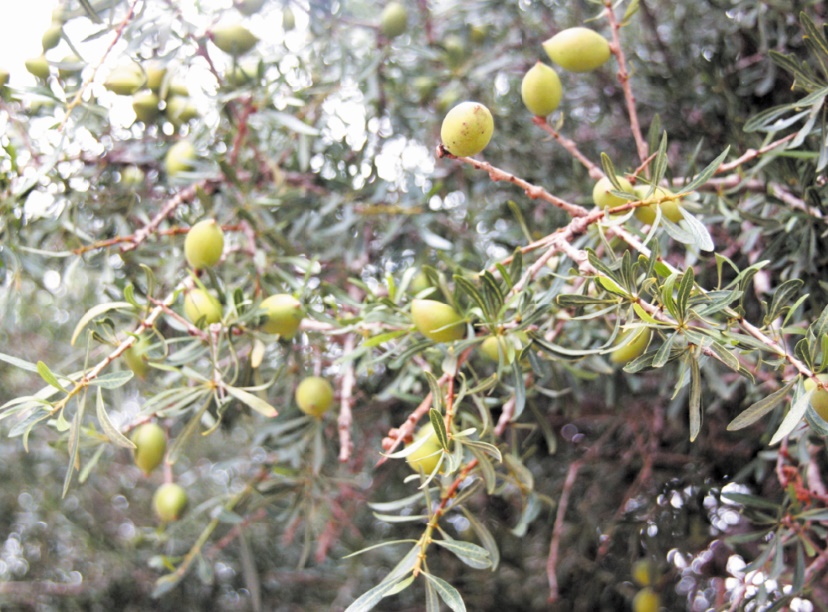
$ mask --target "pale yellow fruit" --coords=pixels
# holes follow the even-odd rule
[[[59,23],[52,23],[48,29],[44,33],[42,37],[42,47],[44,52],[52,49],[58,46],[62,35],[62,25]]]
[[[640,586],[651,586],[655,581],[656,573],[656,569],[652,561],[648,559],[640,559],[633,564],[632,571],[632,579]]]
[[[160,100],[154,92],[147,90],[133,95],[132,106],[138,120],[146,124],[153,122],[160,114],[159,104]]]
[[[186,258],[190,266],[197,269],[209,268],[218,263],[222,256],[224,245],[224,236],[221,226],[213,219],[205,219],[192,226],[186,236],[184,248]]]
[[[810,405],[819,415],[823,420],[828,421],[828,391],[820,389],[811,394]],[[810,391],[816,389],[816,383],[810,377],[804,381],[804,387],[806,391]],[[820,374],[816,377],[823,383],[828,383],[828,374]]]
[[[196,323],[203,320],[205,325],[207,325],[221,321],[222,311],[221,305],[217,299],[210,295],[207,291],[196,288],[187,292],[184,301],[184,311],[185,315],[191,322]]]
[[[58,73],[60,78],[66,80],[79,74],[84,67],[84,63],[82,59],[76,55],[71,54],[64,57],[58,66]]]
[[[146,82],[146,77],[137,65],[123,65],[115,68],[108,76],[104,84],[105,88],[119,95],[132,95],[142,88]]]
[[[246,16],[251,16],[260,11],[264,4],[264,0],[236,0],[234,4],[236,9],[242,14]]]
[[[178,520],[183,514],[186,508],[188,501],[188,497],[186,492],[180,485],[173,483],[164,483],[156,491],[153,497],[153,508],[158,518],[163,522],[170,522]]]
[[[657,593],[650,587],[645,587],[638,592],[634,597],[632,606],[633,612],[658,612],[660,605],[660,599]]]
[[[457,69],[464,63],[467,58],[467,50],[465,45],[463,39],[456,35],[447,35],[443,43],[445,51],[446,62],[449,67],[453,69]]]
[[[131,437],[131,441],[137,446],[134,450],[134,460],[136,465],[147,475],[162,463],[166,450],[166,437],[162,428],[158,425],[154,423],[147,423],[137,427]]]
[[[175,95],[169,97],[166,102],[165,113],[166,118],[173,124],[177,126],[186,123],[195,118],[199,115],[198,111],[195,106],[188,97]]]
[[[0,88],[5,87],[7,84],[9,80],[9,76],[10,76],[8,71],[1,69],[0,70]]]
[[[120,182],[123,187],[127,189],[134,189],[139,187],[145,182],[145,173],[138,166],[130,165],[121,170]]]
[[[636,358],[645,352],[651,338],[652,333],[650,328],[643,327],[637,330],[629,330],[621,334],[617,344],[619,346],[610,353],[610,361],[617,364],[626,363]],[[625,342],[631,332],[634,334],[628,342]]]
[[[146,86],[151,90],[156,93],[160,91],[167,73],[167,67],[159,61],[155,61],[148,63],[145,69],[146,75]]]
[[[301,303],[294,296],[287,294],[276,294],[262,301],[260,308],[264,309],[267,317],[266,321],[262,324],[261,329],[267,333],[276,334],[288,339],[292,338],[299,328],[304,315]]]
[[[593,30],[582,27],[576,27],[563,30],[543,43],[543,47],[551,60],[563,68],[573,72],[586,72],[594,70],[601,66],[610,58],[611,52],[608,41],[602,36]]]
[[[406,461],[414,471],[421,471],[426,474],[431,474],[437,467],[440,461],[442,454],[442,447],[431,423],[429,422],[421,428],[414,436],[414,442],[427,438],[424,443],[406,457]]]
[[[411,306],[412,319],[419,332],[435,342],[450,342],[462,339],[466,334],[466,327],[462,316],[452,306],[432,300],[414,299]]]
[[[332,385],[324,378],[315,376],[311,376],[302,380],[298,386],[295,393],[295,397],[297,404],[301,411],[311,416],[320,417],[329,410],[333,403],[334,395],[334,391]]]
[[[172,145],[166,154],[164,163],[167,174],[171,177],[176,175],[193,169],[196,156],[196,152],[194,147],[188,140],[181,140]]]
[[[282,26],[285,31],[292,31],[295,27],[295,15],[292,9],[288,6],[289,7],[285,7],[282,13]]]
[[[211,34],[214,44],[223,51],[233,56],[239,56],[248,52],[257,44],[259,39],[243,26],[238,24],[232,24],[230,25],[220,25],[213,29]]]
[[[391,39],[403,34],[407,30],[408,16],[407,8],[398,2],[390,2],[383,10],[380,16],[380,30],[385,37]]]
[[[562,98],[562,89],[561,82],[555,70],[538,61],[524,76],[521,85],[521,94],[524,105],[534,116],[545,117],[558,108]]]
[[[138,378],[144,379],[149,371],[149,366],[147,362],[146,354],[149,348],[150,343],[146,336],[142,336],[131,345],[123,354],[124,359],[127,365]]]
[[[48,62],[43,55],[37,57],[31,58],[25,61],[25,67],[28,72],[39,79],[46,80],[50,75],[50,67]]]
[[[661,208],[662,216],[675,223],[680,222],[683,218],[679,203],[681,200],[665,200],[659,204],[655,203],[645,206],[635,208],[635,216],[645,224],[651,225],[655,221],[657,206]],[[647,196],[651,186],[645,185],[637,185],[634,189],[634,193],[643,201],[649,201],[656,202],[668,196],[674,195],[670,190],[657,186],[651,195]]]
[[[492,114],[487,107],[477,102],[467,101],[457,105],[449,111],[443,121],[441,129],[441,139],[446,149],[454,156],[463,157],[475,155],[483,151],[492,138],[494,126]]]
[[[595,183],[592,194],[594,203],[601,208],[613,208],[627,203],[631,201],[612,194],[611,192],[616,190],[609,178],[604,177]],[[622,187],[621,191],[627,192],[633,194],[634,191],[632,186],[628,180],[620,176],[615,177]]]

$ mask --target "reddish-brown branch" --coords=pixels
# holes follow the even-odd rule
[[[574,141],[563,136],[550,125],[544,117],[534,116],[533,123],[548,133],[566,150],[587,169],[591,178],[597,180],[601,179],[604,175],[600,167],[595,164],[584,155],[579,149]]]
[[[353,447],[351,439],[353,389],[355,385],[354,361],[348,360],[344,365],[340,386],[340,408],[337,423],[340,444],[339,461],[344,463],[349,460]],[[355,338],[352,333],[345,337],[343,348],[344,355],[348,356],[353,353],[355,346]]]
[[[568,469],[558,504],[557,512],[552,534],[546,568],[550,591],[548,602],[553,603],[559,600],[559,588],[557,576],[557,565],[561,539],[563,532],[565,515],[568,508],[571,492],[582,464],[581,459],[571,463]]]

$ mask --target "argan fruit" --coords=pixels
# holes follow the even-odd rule
[[[42,47],[44,52],[57,47],[60,42],[62,34],[62,25],[59,23],[52,23],[49,28],[45,31],[42,37]]]
[[[160,100],[156,94],[149,90],[133,94],[132,106],[138,120],[146,124],[152,123],[157,118],[160,113],[159,104]]]
[[[811,395],[810,404],[812,408],[816,411],[823,420],[828,421],[828,391],[822,389],[818,389]],[[804,387],[806,391],[810,391],[816,388],[816,383],[811,378],[807,378],[804,382]],[[828,374],[820,374],[816,377],[823,383],[828,383]]]
[[[652,332],[650,328],[643,327],[635,331],[629,330],[621,334],[617,346],[610,354],[610,361],[616,364],[626,363],[636,358],[645,352],[651,338]],[[630,333],[634,334],[631,340],[625,342]]]
[[[657,593],[650,587],[646,587],[637,592],[633,600],[632,607],[633,612],[658,612],[660,605],[660,599]]]
[[[50,67],[48,62],[45,57],[42,55],[26,60],[25,62],[25,66],[28,72],[37,78],[45,81],[50,75]]]
[[[562,86],[558,75],[555,70],[538,61],[524,76],[521,85],[521,94],[524,105],[534,116],[545,117],[557,109],[562,98]]]
[[[146,336],[140,336],[123,354],[125,363],[136,376],[141,379],[145,379],[150,367],[147,362],[146,356],[150,343]]]
[[[432,474],[440,462],[442,454],[442,447],[431,423],[429,422],[418,430],[414,437],[414,443],[426,438],[425,442],[410,454],[405,457],[408,464],[415,472],[421,470],[425,474]]]
[[[292,31],[295,27],[295,16],[293,11],[290,6],[284,8],[282,15],[282,26],[284,31]]]
[[[3,69],[0,69],[0,88],[5,87],[7,84],[9,80],[9,76],[10,76],[9,72]]]
[[[266,321],[262,324],[261,329],[267,333],[276,334],[288,339],[292,338],[298,329],[304,316],[301,304],[296,298],[289,294],[275,294],[262,301],[260,308],[264,309],[267,317]]]
[[[295,399],[297,404],[301,411],[307,414],[318,418],[328,411],[333,404],[334,394],[334,390],[330,383],[324,378],[316,376],[311,376],[303,379],[297,387],[295,394]]]
[[[122,169],[120,173],[120,183],[124,189],[134,189],[142,185],[145,180],[145,173],[138,166],[130,165]]]
[[[577,72],[588,72],[596,69],[602,65],[610,58],[611,52],[608,41],[602,36],[593,30],[581,26],[564,30],[555,35],[543,43],[543,48],[552,61],[568,71]]]
[[[178,126],[186,123],[198,116],[198,111],[189,98],[181,96],[175,95],[168,98],[166,102],[165,113],[166,118],[174,125]]]
[[[435,342],[450,342],[462,339],[466,334],[466,327],[462,316],[451,306],[434,300],[414,299],[411,305],[411,313],[414,324],[420,333]]]
[[[184,83],[179,80],[172,80],[169,84],[166,94],[167,97],[177,96],[185,98],[189,97],[189,91],[187,87]]]
[[[530,341],[527,335],[523,332],[518,332],[513,334],[499,335],[490,335],[480,344],[480,351],[489,359],[495,362],[499,362],[502,354],[504,363],[509,365],[513,362],[515,357]]]
[[[635,216],[645,224],[650,225],[656,220],[656,207],[661,206],[662,216],[675,223],[680,222],[683,218],[679,203],[679,200],[667,200],[659,204],[654,203],[647,206],[643,206],[635,208]],[[634,189],[634,193],[643,201],[651,201],[656,202],[661,199],[674,194],[667,188],[657,187],[649,197],[647,195],[650,189],[649,185],[637,185]]]
[[[451,69],[455,69],[461,66],[467,57],[467,51],[463,39],[456,35],[449,35],[444,38],[443,46],[445,50],[446,59],[446,63]]]
[[[192,226],[186,236],[184,248],[186,258],[190,266],[196,269],[202,269],[214,266],[221,258],[224,246],[224,236],[221,226],[213,219],[205,219]]]
[[[380,16],[380,31],[387,39],[392,39],[406,32],[408,21],[408,12],[404,5],[398,2],[389,2],[383,10]]]
[[[152,61],[145,67],[146,79],[146,86],[156,94],[160,92],[162,86],[167,73],[167,67],[159,61]]]
[[[216,26],[212,31],[211,37],[215,45],[224,52],[236,57],[244,54],[248,52],[257,44],[259,39],[243,26],[238,24]]]
[[[264,4],[264,0],[235,0],[234,5],[237,10],[243,15],[248,16],[252,16],[260,11]]]
[[[599,207],[604,209],[617,207],[632,201],[612,194],[611,191],[617,190],[608,177],[604,177],[597,181],[593,189],[592,195],[594,203]],[[628,180],[620,176],[616,176],[617,181],[622,187],[621,191],[627,192],[633,194],[634,191],[632,186]]]
[[[192,170],[196,157],[196,152],[194,146],[187,140],[180,140],[171,146],[165,157],[164,165],[167,175],[172,177],[180,173]]]
[[[650,586],[655,582],[656,576],[656,570],[652,561],[648,559],[640,559],[633,564],[632,571],[632,577],[635,583],[641,586]]]
[[[485,42],[488,35],[488,26],[479,24],[470,26],[469,32],[469,36],[472,42],[477,45],[481,45]]]
[[[105,88],[118,95],[132,95],[142,88],[146,82],[146,77],[140,69],[134,65],[123,65],[115,68],[108,76],[104,84]]]
[[[194,288],[187,292],[184,299],[184,314],[191,322],[196,323],[202,320],[207,325],[221,321],[222,313],[221,305],[218,300],[202,289]]]
[[[156,491],[153,497],[153,506],[156,516],[164,523],[176,521],[182,516],[186,508],[188,501],[188,497],[184,488],[177,484],[173,483],[163,483]]]
[[[131,437],[132,442],[136,445],[134,452],[134,462],[147,476],[162,463],[166,452],[166,437],[162,428],[158,425],[154,423],[147,423],[136,428]]]
[[[61,79],[65,80],[74,77],[80,73],[85,64],[81,58],[73,54],[71,54],[64,57],[58,65],[58,74]]]
[[[441,139],[445,148],[453,155],[459,157],[465,157],[475,155],[483,151],[490,141],[493,134],[494,124],[492,114],[486,106],[477,102],[467,101],[454,106],[446,115],[441,125]]]
[[[431,283],[427,275],[421,270],[415,274],[408,286],[407,290],[410,295],[416,295],[432,287]]]

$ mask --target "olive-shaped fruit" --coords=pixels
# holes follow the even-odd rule
[[[167,97],[179,96],[180,97],[186,98],[189,96],[189,92],[188,88],[182,81],[178,80],[171,80],[169,83],[166,94]]]
[[[236,0],[234,3],[235,8],[242,14],[246,16],[252,16],[260,11],[264,4],[264,0]]]
[[[159,104],[160,100],[154,92],[147,90],[133,95],[132,102],[132,106],[138,120],[146,124],[153,122],[157,118],[160,113]]]
[[[443,42],[443,46],[445,50],[446,64],[452,69],[456,69],[460,67],[467,58],[467,51],[466,46],[463,40],[460,36],[452,34],[447,36]]]
[[[224,246],[224,236],[221,226],[213,219],[205,219],[192,226],[187,234],[184,247],[186,259],[191,267],[198,269],[213,267],[221,258]]]
[[[658,612],[660,608],[660,600],[658,595],[651,587],[645,587],[636,594],[633,600],[632,608],[633,612]]]
[[[126,364],[135,375],[141,379],[145,378],[149,370],[146,354],[150,346],[150,342],[146,336],[141,336],[122,354]]]
[[[466,328],[463,318],[452,306],[432,300],[414,299],[411,306],[412,319],[418,331],[428,338],[436,342],[450,342],[464,338],[466,334]]]
[[[166,118],[174,125],[177,126],[184,124],[195,118],[199,115],[198,111],[195,106],[188,97],[175,95],[168,98],[166,102],[165,113]]]
[[[406,31],[408,22],[408,12],[404,5],[398,2],[389,2],[383,10],[380,16],[380,30],[385,37],[391,39],[401,35]]]
[[[311,416],[320,417],[329,410],[333,403],[334,395],[334,390],[330,383],[324,378],[316,376],[311,376],[303,379],[297,387],[295,394],[295,399],[297,404],[301,411]]]
[[[149,474],[162,463],[166,452],[166,437],[162,428],[158,425],[154,423],[147,423],[136,428],[131,437],[132,442],[136,445],[134,452],[134,459],[135,463],[145,474]]]
[[[62,25],[59,23],[52,23],[49,28],[45,31],[42,37],[42,47],[44,52],[52,49],[58,46],[62,35]]]
[[[185,315],[191,322],[196,323],[203,319],[206,325],[219,322],[222,316],[222,310],[220,302],[203,289],[196,288],[188,291],[184,300],[184,311]]]
[[[492,335],[487,337],[480,345],[480,351],[489,359],[495,362],[499,362],[502,354],[504,363],[509,365],[513,362],[515,357],[530,341],[527,335],[523,331],[510,335]],[[519,341],[519,348],[515,345]],[[515,350],[508,350],[511,348]]]
[[[608,177],[604,177],[595,183],[592,194],[594,203],[601,208],[612,208],[620,206],[631,201],[615,195],[610,192],[617,190]],[[628,180],[620,176],[615,176],[622,188],[621,191],[627,192],[633,194],[634,191],[632,186]]]
[[[828,421],[828,391],[822,389],[818,389],[811,395],[810,404],[812,408],[816,411],[823,420]],[[806,391],[810,391],[816,389],[816,383],[811,378],[807,378],[804,383],[804,387]],[[828,384],[828,374],[820,374],[816,377],[823,383]]]
[[[562,98],[562,88],[560,78],[554,69],[538,61],[524,76],[521,85],[521,94],[524,105],[534,116],[545,117],[558,108]]]
[[[629,330],[621,334],[616,348],[610,353],[610,361],[617,364],[626,363],[636,358],[645,352],[651,338],[652,333],[650,328],[643,327],[637,330]],[[634,334],[628,342],[626,340],[630,333]]]
[[[432,287],[431,282],[426,273],[420,270],[414,276],[408,286],[407,290],[410,295],[416,295]]]
[[[649,586],[655,583],[656,575],[656,569],[654,563],[648,559],[640,559],[633,564],[632,571],[632,579],[640,586]]]
[[[122,169],[120,173],[120,184],[126,189],[135,189],[143,185],[145,178],[145,174],[143,170],[137,166],[131,165]]]
[[[488,35],[488,26],[481,24],[471,25],[469,31],[469,35],[472,42],[477,45],[481,45],[485,42]]]
[[[146,86],[151,90],[156,93],[160,91],[167,73],[167,68],[165,64],[160,61],[151,61],[145,66],[146,80]]]
[[[64,57],[58,65],[58,73],[60,78],[65,80],[74,77],[79,74],[84,66],[83,60],[75,54],[71,54]]]
[[[414,437],[414,443],[426,438],[425,442],[411,453],[405,457],[408,464],[414,471],[421,471],[426,474],[431,474],[437,467],[440,462],[442,454],[442,447],[431,423],[429,422],[418,430]]]
[[[610,58],[611,52],[608,41],[602,36],[593,30],[581,26],[564,30],[555,35],[543,43],[543,48],[552,61],[568,71],[577,72],[588,72],[596,69],[602,65]]]
[[[45,80],[50,76],[50,67],[48,62],[45,57],[43,55],[25,60],[25,67],[27,71],[38,79]]]
[[[0,88],[5,87],[7,84],[9,80],[9,76],[10,76],[9,72],[3,69],[0,69]]]
[[[248,52],[257,44],[259,39],[243,26],[238,24],[216,26],[212,31],[211,36],[214,43],[221,50],[233,56],[240,56]]]
[[[103,86],[110,91],[118,95],[132,95],[142,88],[146,82],[146,76],[136,65],[123,65],[115,68],[108,76]]]
[[[156,491],[153,497],[153,506],[156,516],[164,523],[176,521],[182,516],[186,508],[188,501],[188,497],[184,488],[177,484],[173,483],[163,483]]]
[[[289,294],[275,294],[263,300],[260,306],[265,312],[267,318],[260,328],[267,333],[276,334],[288,339],[292,338],[301,324],[304,314],[301,303],[293,296]]]
[[[282,26],[285,31],[290,31],[294,29],[296,25],[295,20],[295,15],[293,11],[290,6],[284,8],[282,15]]]
[[[678,224],[683,218],[679,203],[681,201],[672,199],[661,202],[635,208],[635,216],[644,223],[650,225],[656,220],[656,208],[660,205],[662,215],[671,221]],[[648,198],[647,194],[651,188],[647,185],[637,185],[634,189],[634,193],[643,201],[651,201],[656,202],[661,199],[673,195],[672,191],[658,186]]]
[[[167,175],[172,177],[180,173],[192,170],[196,157],[196,152],[194,146],[187,140],[180,140],[171,146],[166,155],[164,164]]]
[[[441,139],[446,149],[454,156],[461,157],[476,155],[485,149],[492,137],[494,126],[492,114],[486,106],[477,102],[467,101],[455,106],[449,111],[442,122],[441,133]]]

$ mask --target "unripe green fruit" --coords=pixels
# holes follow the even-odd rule
[[[159,104],[160,101],[157,95],[151,91],[147,91],[136,93],[133,97],[132,102],[132,106],[138,120],[148,124],[154,121],[160,113]]]
[[[236,0],[234,4],[236,9],[242,14],[246,16],[252,16],[260,11],[264,4],[264,0]]]
[[[662,215],[674,223],[678,223],[683,219],[678,200],[668,200],[658,204],[654,203],[647,206],[643,206],[635,208],[635,216],[645,224],[651,225],[656,220],[656,207],[660,205]],[[652,201],[656,202],[662,198],[673,195],[670,190],[660,187],[656,187],[653,193],[647,198],[650,187],[646,185],[637,185],[634,189],[634,193],[643,201]]]
[[[162,428],[154,423],[147,423],[140,426],[136,429],[131,437],[132,442],[136,445],[134,452],[134,462],[147,476],[162,463],[166,450],[166,437]]]
[[[9,80],[9,76],[10,76],[8,71],[1,69],[0,70],[0,88],[5,87],[7,84]]]
[[[406,456],[406,460],[410,467],[415,471],[422,470],[423,473],[430,474],[436,469],[442,454],[442,447],[431,423],[427,423],[414,435],[414,442],[427,438],[425,442],[410,454]]]
[[[442,113],[446,112],[457,103],[460,98],[460,92],[454,87],[449,87],[442,90],[436,101],[436,107],[438,111]]]
[[[196,323],[203,319],[206,325],[219,322],[222,316],[222,309],[219,301],[204,290],[196,288],[187,292],[184,301],[184,311],[185,315],[191,322]]]
[[[650,587],[645,587],[638,592],[634,597],[632,606],[633,612],[658,612],[660,605],[660,599],[657,593]]]
[[[104,84],[105,88],[118,95],[131,95],[138,91],[146,83],[146,77],[137,66],[132,65],[116,67],[108,76]]]
[[[810,402],[811,407],[816,411],[823,420],[828,421],[828,391],[820,389],[814,392],[811,397]],[[810,391],[816,389],[816,383],[810,377],[804,381],[804,387],[806,391]],[[820,374],[816,377],[823,383],[828,383],[828,374]]]
[[[523,331],[508,335],[493,335],[488,337],[481,343],[480,348],[481,352],[489,359],[495,362],[499,362],[502,354],[505,365],[510,365],[514,360],[514,358],[530,341],[527,335]],[[519,341],[519,348],[515,345]],[[509,348],[515,348],[511,352]]]
[[[414,89],[417,93],[421,101],[425,101],[431,96],[435,89],[437,84],[435,80],[428,76],[417,76],[412,83]]]
[[[389,2],[382,12],[380,18],[380,30],[385,37],[391,39],[403,34],[407,30],[408,16],[407,8],[398,2]]]
[[[147,362],[146,356],[150,343],[146,336],[140,336],[123,354],[124,359],[126,364],[135,375],[141,379],[145,378],[149,370],[149,366]]]
[[[198,116],[198,111],[189,98],[176,95],[168,98],[166,102],[165,115],[170,122],[177,126],[188,122]]]
[[[411,306],[412,319],[419,332],[435,342],[450,342],[464,338],[466,334],[466,327],[462,316],[452,306],[432,300],[414,299]]]
[[[488,33],[488,29],[486,25],[471,25],[469,32],[470,38],[473,43],[477,45],[483,44],[486,40]]]
[[[224,246],[224,237],[222,229],[214,219],[205,219],[192,226],[187,234],[184,247],[186,259],[191,267],[198,269],[208,268],[218,263],[222,255]]]
[[[163,483],[156,491],[153,497],[153,507],[156,515],[163,523],[177,521],[183,514],[188,502],[188,497],[186,492],[180,485],[173,483]]]
[[[288,6],[283,10],[282,15],[282,26],[285,31],[292,31],[295,27],[295,16],[293,10]]]
[[[134,189],[142,185],[145,179],[145,173],[137,166],[132,165],[124,168],[121,172],[120,182],[123,187],[127,189]]]
[[[652,333],[650,328],[643,327],[635,331],[629,330],[621,334],[617,344],[619,345],[623,343],[631,332],[635,334],[630,341],[614,350],[610,354],[610,361],[617,364],[626,363],[636,358],[645,352],[651,338]]]
[[[596,69],[602,65],[610,58],[611,52],[608,41],[602,36],[593,30],[582,27],[575,27],[560,32],[543,43],[543,47],[551,60],[563,68],[573,72],[588,72]]]
[[[219,26],[213,29],[211,34],[214,44],[223,51],[233,56],[240,56],[248,52],[257,44],[259,39],[243,26],[238,24],[227,25]]]
[[[31,58],[25,61],[25,66],[28,72],[34,76],[42,80],[46,80],[50,75],[50,67],[48,62],[45,57],[42,55],[37,57]]]
[[[612,194],[611,191],[617,190],[608,177],[602,177],[595,185],[592,194],[594,203],[601,208],[612,208],[623,205],[630,201],[618,196]],[[622,188],[621,190],[630,193],[634,193],[633,188],[629,181],[622,176],[615,176]]]
[[[534,116],[545,117],[551,113],[559,106],[562,96],[562,88],[560,80],[555,70],[538,61],[524,76],[521,86],[521,94],[524,105]]]
[[[411,295],[416,295],[432,286],[428,276],[423,271],[419,271],[412,279],[408,287],[408,293]]]
[[[196,157],[196,151],[192,144],[186,140],[181,140],[172,145],[166,154],[164,163],[166,172],[168,176],[172,177],[180,173],[188,171],[193,168]]]
[[[446,63],[450,68],[455,69],[461,66],[465,60],[467,55],[467,51],[463,39],[456,35],[450,35],[445,38],[443,44],[446,55]]]
[[[443,121],[441,129],[441,139],[445,148],[453,155],[459,157],[465,157],[475,155],[483,151],[490,141],[493,133],[494,125],[492,114],[486,106],[476,102],[466,101],[457,105],[449,111]]]
[[[334,390],[330,383],[324,378],[316,376],[311,376],[302,380],[297,387],[295,394],[295,399],[297,404],[301,411],[311,416],[320,417],[329,410],[333,403],[334,395]]]
[[[42,47],[44,52],[52,49],[58,46],[62,35],[62,25],[59,23],[53,23],[44,33],[42,37]]]
[[[51,16],[51,23],[56,24],[63,25],[67,20],[67,16],[63,8],[59,6],[52,11]]]
[[[146,86],[151,90],[157,94],[160,90],[167,72],[167,67],[159,61],[153,61],[148,64],[145,69],[146,75]]]
[[[652,561],[648,559],[640,559],[633,564],[632,571],[632,578],[639,586],[650,586],[655,582],[656,574],[656,569]]]
[[[189,96],[189,91],[186,85],[180,81],[176,80],[172,80],[169,84],[167,91],[167,98],[175,96],[186,98]]]
[[[262,330],[271,334],[278,334],[283,337],[289,339],[293,337],[300,325],[304,315],[301,304],[296,298],[288,294],[277,294],[264,299],[260,306],[265,312],[267,319],[261,326]]]
[[[58,73],[60,78],[66,80],[79,74],[84,66],[84,63],[82,59],[76,55],[71,54],[66,56],[62,59],[58,68]]]

